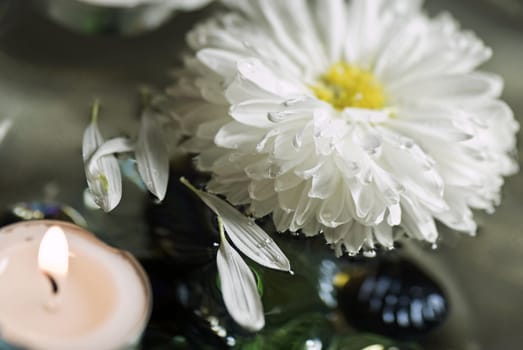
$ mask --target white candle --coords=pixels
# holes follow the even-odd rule
[[[22,222],[0,229],[0,338],[9,343],[30,349],[77,350],[101,350],[128,349],[137,344],[149,318],[151,302],[149,282],[141,267],[131,255],[108,246],[80,227],[63,222],[43,220]],[[52,227],[50,234],[43,243],[44,234]],[[60,230],[64,233],[65,240],[60,237]]]

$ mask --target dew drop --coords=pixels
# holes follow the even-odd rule
[[[236,341],[234,337],[228,336],[226,339],[227,345],[232,347],[236,345]]]
[[[374,250],[367,250],[363,252],[363,256],[364,256],[368,258],[374,258],[376,255],[376,251]]]
[[[400,147],[404,149],[410,149],[414,146],[414,142],[410,139],[405,138],[400,141]]]
[[[294,276],[295,274],[296,273],[292,270],[290,270],[288,271],[290,275]]]
[[[297,149],[301,147],[302,145],[302,137],[301,133],[296,133],[292,141],[293,146]]]
[[[297,103],[306,101],[309,98],[306,96],[297,96],[299,97],[289,99],[283,102],[283,105],[287,107]]]
[[[403,185],[399,184],[396,187],[396,192],[399,194],[403,194],[405,191],[405,187]]]
[[[243,46],[248,49],[252,49],[253,47],[253,45],[247,40],[243,40],[242,43]]]
[[[389,201],[393,202],[397,202],[398,197],[397,194],[397,193],[390,189],[388,189],[384,191],[384,197]]]
[[[479,151],[475,153],[474,152],[473,157],[474,159],[480,161],[480,162],[485,161],[489,158],[488,157],[487,153],[482,151]]]
[[[285,112],[279,111],[277,112],[269,112],[267,116],[268,120],[274,123],[276,123],[280,122],[285,119]]]
[[[431,246],[431,249],[436,250],[438,247],[437,243],[433,243]]]
[[[352,162],[349,162],[347,166],[351,171],[355,171],[359,170],[359,166],[357,162],[350,161]]]
[[[323,346],[322,342],[318,339],[308,339],[305,343],[305,350],[321,350]]]

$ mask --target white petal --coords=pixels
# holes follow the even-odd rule
[[[337,0],[321,1],[315,1],[316,9],[317,23],[319,27],[323,29],[323,35],[326,49],[327,49],[329,56],[331,62],[336,62],[340,60],[343,46],[343,36],[345,32],[346,18],[346,13],[345,2],[342,0]],[[330,20],[325,20],[326,17]]]
[[[225,201],[214,195],[193,188],[184,178],[180,180],[193,190],[223,221],[224,226],[228,236],[239,250],[253,260],[262,265],[269,268],[285,271],[290,271],[290,262],[271,237],[252,220],[241,213]]]
[[[115,208],[118,204],[121,198],[122,193],[121,180],[121,175],[118,160],[111,154],[122,151],[127,152],[133,149],[126,139],[120,138],[114,139],[104,143],[96,122],[96,118],[93,118],[92,122],[84,132],[82,152],[83,155],[86,177],[89,189],[97,205],[107,212]]]
[[[388,225],[384,220],[382,223],[374,227],[373,230],[377,241],[384,247],[385,247],[389,248],[394,246],[394,239],[393,234],[392,227]]]
[[[137,141],[135,154],[139,173],[149,191],[159,199],[157,200],[162,200],[165,196],[167,188],[169,173],[169,159],[167,145],[163,133],[161,124],[155,115],[150,112],[146,112],[142,117],[142,122]]]
[[[82,150],[82,154],[84,162],[86,162],[98,148],[103,142],[103,138],[100,132],[98,127],[96,118],[93,118],[91,122],[84,132],[83,137]]]
[[[235,121],[232,121],[222,126],[216,134],[215,139],[215,143],[220,146],[232,149],[236,149],[240,148],[247,149],[252,149],[254,145],[258,143],[263,136],[263,130],[253,130],[243,124],[239,123]]]
[[[134,146],[130,140],[126,138],[122,137],[117,137],[106,141],[102,143],[90,157],[87,162],[89,169],[95,169],[98,161],[108,156],[120,153],[125,153],[130,152],[134,150]]]
[[[389,91],[398,99],[406,101],[425,102],[454,103],[461,104],[468,103],[472,104],[491,98],[497,98],[501,93],[503,86],[503,81],[498,75],[475,72],[464,75],[452,75],[433,77],[423,80],[414,80],[404,84],[394,84],[397,86],[389,87]]]
[[[257,331],[263,328],[265,323],[263,308],[253,273],[249,267],[242,258],[230,245],[222,232],[220,247],[217,254],[217,266],[219,274],[221,290],[224,302],[231,317],[242,327],[250,331]]]
[[[224,78],[232,78],[236,73],[236,69],[237,63],[243,56],[227,51],[207,48],[199,51],[196,56],[203,63],[208,67]]]
[[[285,78],[276,74],[278,73],[266,66],[261,60],[250,58],[238,62],[237,68],[241,77],[253,83],[263,89],[277,96],[281,96],[290,97],[299,95],[308,94],[309,90],[305,88],[303,82],[294,81],[290,78],[284,79]]]

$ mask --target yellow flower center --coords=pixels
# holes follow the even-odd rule
[[[375,109],[380,109],[384,107],[385,103],[385,97],[383,89],[381,85],[369,71],[357,67],[344,62],[339,62],[330,66],[326,73],[320,76],[317,84],[310,86],[311,89],[318,98],[329,103],[338,110],[342,110],[348,107]]]

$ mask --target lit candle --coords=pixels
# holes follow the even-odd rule
[[[141,267],[130,254],[107,246],[85,230],[72,224],[55,221],[29,221],[15,224],[0,229],[0,337],[8,343],[30,349],[59,349],[92,350],[132,349],[138,342],[149,318],[151,302],[149,282]]]

